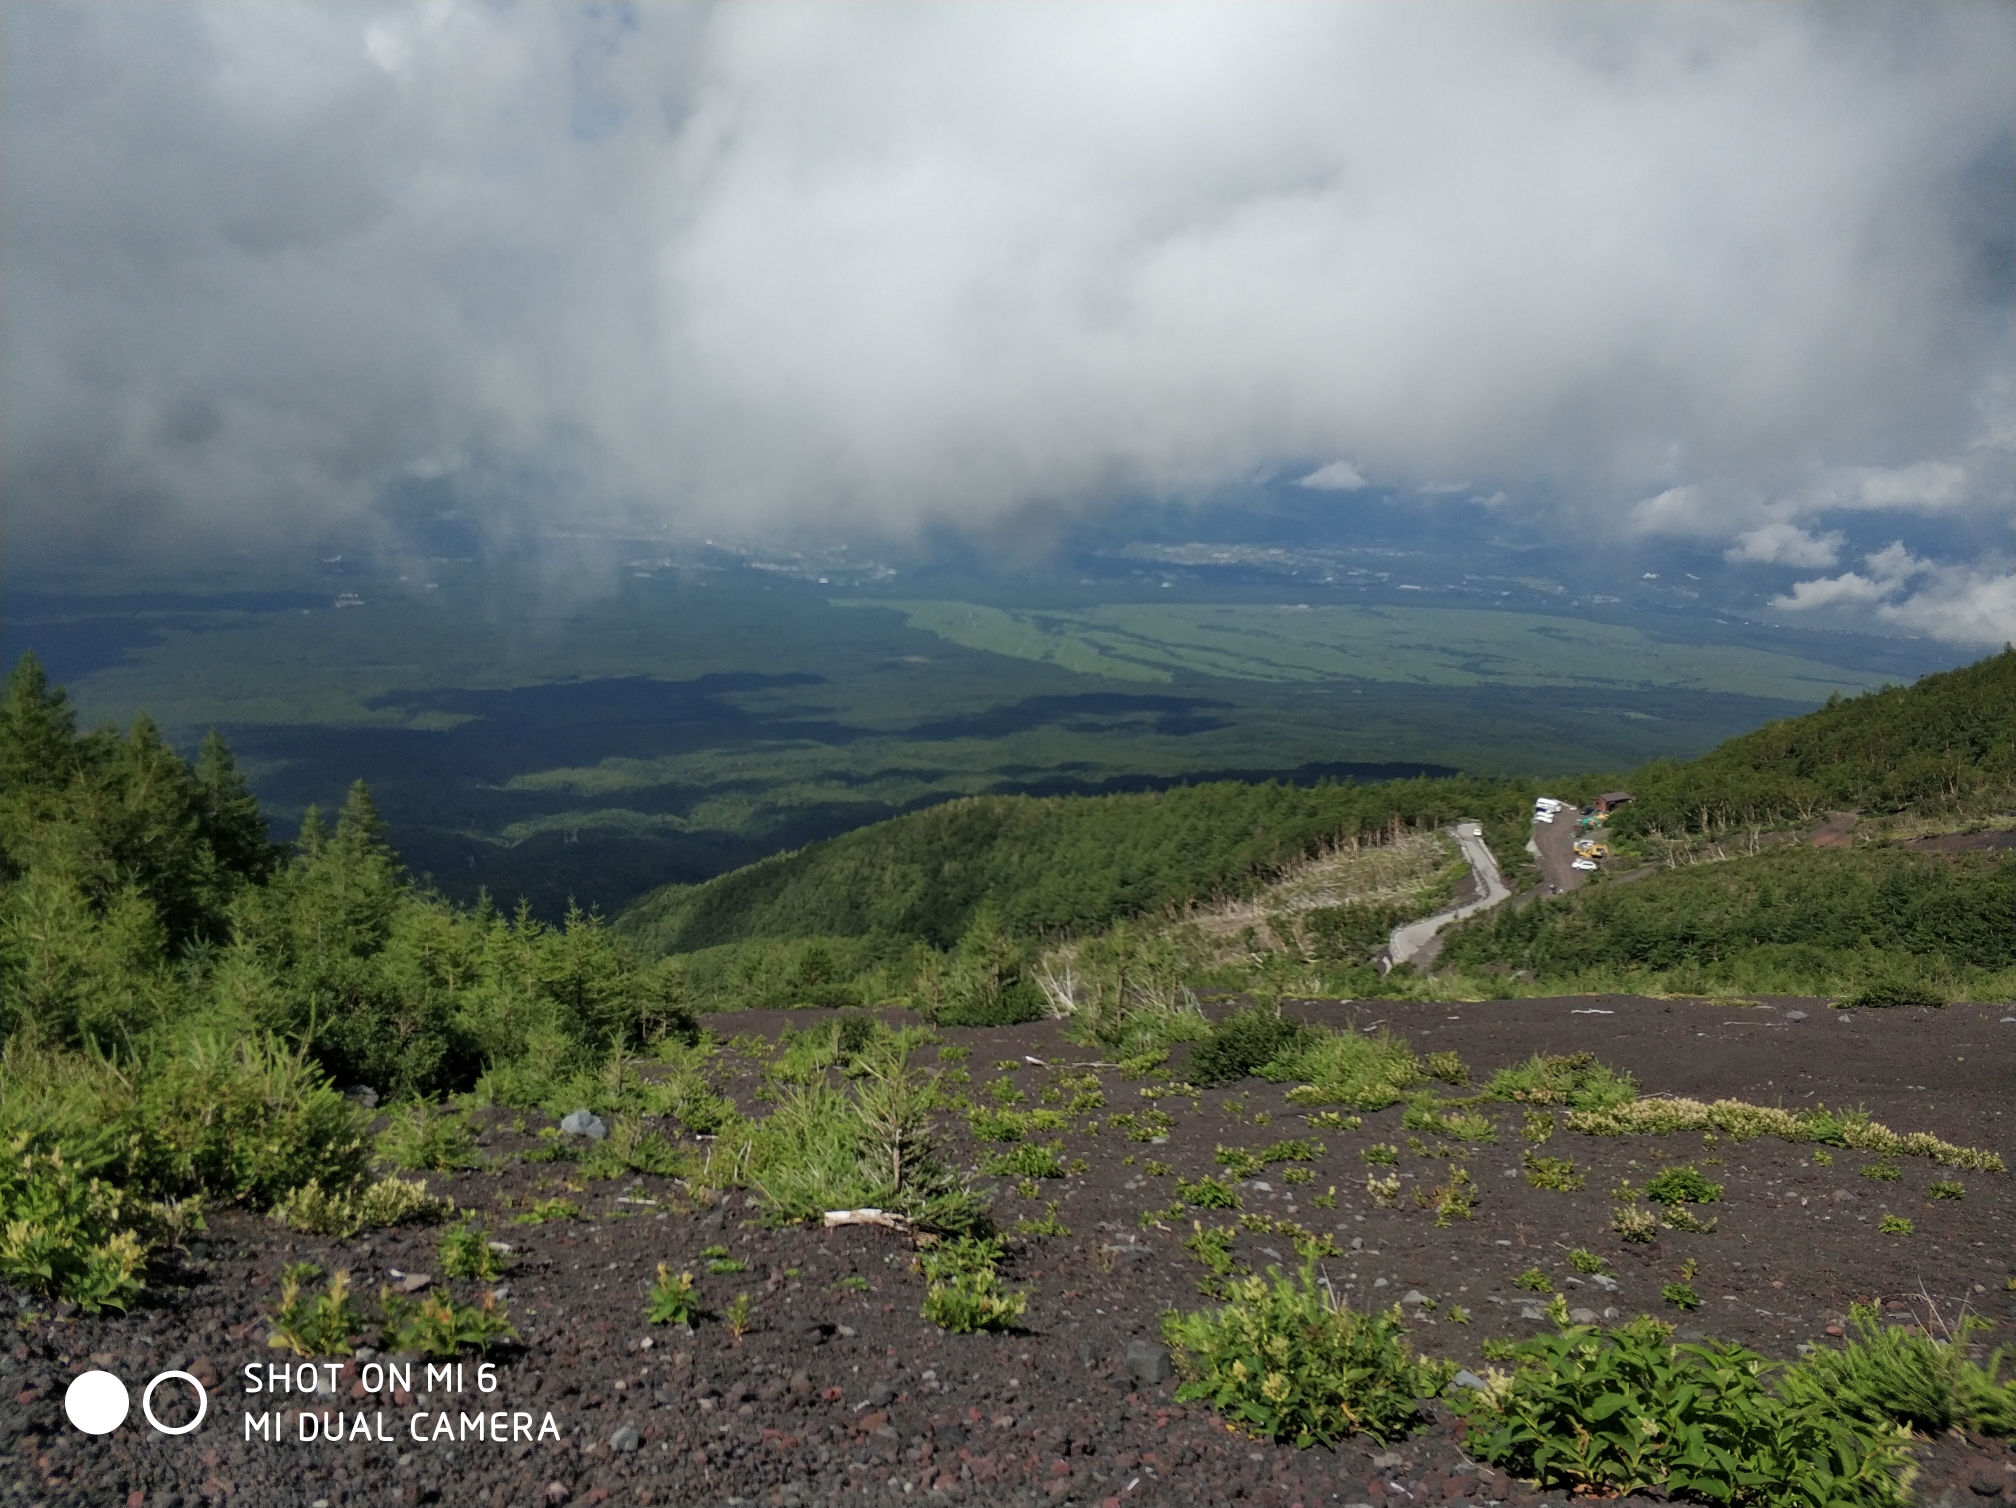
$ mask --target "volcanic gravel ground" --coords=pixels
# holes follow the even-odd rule
[[[303,1260],[350,1270],[364,1295],[399,1273],[438,1272],[435,1230],[377,1230],[348,1243],[300,1236],[250,1216],[219,1214],[131,1316],[25,1318],[0,1346],[0,1502],[159,1505],[900,1503],[1314,1504],[1551,1501],[1464,1456],[1446,1410],[1390,1448],[1365,1440],[1300,1452],[1231,1433],[1202,1405],[1179,1405],[1153,1354],[1130,1365],[1128,1342],[1154,1341],[1161,1311],[1200,1306],[1198,1262],[1178,1245],[1194,1220],[1231,1225],[1242,1211],[1141,1220],[1175,1202],[1174,1180],[1214,1171],[1214,1149],[1309,1135],[1326,1145],[1309,1182],[1289,1183],[1279,1162],[1239,1187],[1244,1210],[1330,1234],[1341,1251],[1323,1269],[1353,1302],[1403,1306],[1418,1345],[1475,1366],[1486,1337],[1531,1335],[1548,1322],[1514,1277],[1537,1265],[1575,1308],[1609,1319],[1645,1312],[1785,1358],[1840,1326],[1851,1300],[1879,1299],[1895,1319],[1982,1315],[2005,1342],[2015,1313],[2011,1180],[1902,1159],[1894,1182],[1860,1176],[1877,1158],[1777,1142],[1581,1136],[1559,1128],[1540,1152],[1573,1160],[1587,1182],[1575,1193],[1532,1189],[1520,1173],[1522,1107],[1490,1106],[1495,1142],[1410,1141],[1396,1105],[1351,1130],[1315,1129],[1264,1081],[1149,1100],[1140,1091],[1182,1076],[1182,1051],[1157,1078],[1129,1082],[1047,1024],[940,1034],[969,1049],[970,1096],[1007,1077],[1036,1109],[1062,1074],[1099,1073],[1106,1106],[1071,1115],[1065,1153],[1090,1165],[1026,1200],[1002,1179],[995,1211],[1005,1227],[1054,1201],[1071,1236],[1016,1241],[1003,1275],[1030,1294],[1023,1330],[1004,1336],[947,1336],[918,1316],[923,1287],[904,1237],[873,1228],[767,1230],[744,1195],[698,1210],[665,1178],[583,1184],[571,1164],[521,1161],[540,1142],[493,1111],[482,1144],[491,1168],[431,1178],[515,1247],[502,1287],[525,1344],[500,1353],[497,1392],[479,1393],[472,1360],[457,1391],[415,1366],[413,1391],[366,1395],[357,1360],[334,1370],[332,1393],[247,1396],[244,1369],[287,1363],[265,1340],[284,1265]],[[1456,1049],[1478,1080],[1535,1052],[1592,1051],[1654,1093],[1866,1108],[1878,1121],[2016,1157],[2016,1012],[2005,1006],[1844,1015],[1807,1000],[1739,1008],[1684,1001],[1583,997],[1464,1005],[1308,1002],[1289,1009],[1337,1027],[1390,1025],[1424,1052]],[[1610,1232],[1611,1187],[1686,1160],[1725,1186],[1712,1235],[1663,1231],[1653,1246],[1627,1246]],[[1946,1504],[2016,1502],[2016,1456],[2007,1445],[1952,1436],[1921,1447],[1920,1499]],[[644,1324],[644,1293],[659,1261],[695,1271],[711,1312],[748,1293],[755,1327],[736,1345],[716,1317],[692,1334]],[[63,1421],[67,1380],[94,1365],[120,1374],[134,1393],[134,1416],[108,1437],[85,1437]],[[208,1418],[191,1434],[170,1438],[139,1421],[139,1390],[161,1369],[189,1370],[211,1390]],[[1464,1166],[1479,1190],[1475,1218],[1440,1229],[1412,1197]],[[1361,1150],[1378,1141],[1398,1148],[1399,1206],[1370,1202]],[[1166,1142],[1140,1142],[1090,1120],[1155,1108],[1173,1117]],[[714,1018],[723,1038],[820,1020],[803,1011]],[[1234,1253],[1255,1268],[1296,1259],[1281,1235],[1241,1233]],[[723,1056],[725,1086],[752,1107],[760,1060],[742,1050]],[[586,1219],[513,1225],[534,1198],[572,1197]],[[1703,1308],[1686,1315],[1659,1298],[1692,1257]],[[528,1435],[553,1418],[545,1439],[456,1439],[480,1413]],[[189,1418],[194,1394],[169,1381],[154,1399],[164,1424]],[[301,1408],[344,1429],[344,1443],[299,1440]],[[1605,1256],[1616,1276],[1601,1284],[1566,1261],[1578,1245]],[[278,1411],[285,1440],[246,1439],[246,1418]],[[986,1151],[949,1115],[950,1151],[966,1163]],[[711,1273],[702,1249],[718,1243],[747,1270]],[[1928,1199],[1930,1182],[1958,1177],[1963,1200]],[[1885,1212],[1913,1220],[1912,1236],[1878,1234]]]

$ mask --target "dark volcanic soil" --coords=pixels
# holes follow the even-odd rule
[[[1398,1107],[1365,1117],[1358,1130],[1315,1130],[1265,1082],[1150,1101],[1113,1070],[1099,1072],[1106,1106],[1072,1115],[1066,1153],[1090,1166],[1026,1199],[1003,1179],[995,1210],[1005,1226],[1054,1202],[1071,1235],[1018,1241],[1005,1274],[1031,1298],[1021,1334],[946,1336],[922,1320],[908,1242],[881,1229],[766,1230],[742,1197],[695,1211],[667,1179],[581,1184],[570,1165],[518,1161],[536,1142],[499,1113],[484,1140],[493,1168],[433,1179],[516,1248],[503,1286],[526,1345],[502,1356],[497,1393],[484,1395],[466,1364],[461,1388],[366,1396],[354,1361],[335,1372],[333,1395],[247,1396],[243,1369],[284,1360],[264,1343],[282,1266],[298,1259],[350,1270],[366,1294],[398,1272],[438,1271],[434,1230],[376,1231],[349,1243],[298,1237],[266,1221],[226,1214],[192,1242],[180,1280],[158,1281],[132,1316],[25,1320],[0,1350],[0,1504],[316,1504],[1121,1503],[1292,1505],[1536,1500],[1522,1485],[1470,1462],[1444,1418],[1388,1450],[1368,1441],[1301,1452],[1243,1438],[1127,1367],[1128,1341],[1154,1338],[1161,1310],[1200,1306],[1198,1263],[1178,1245],[1192,1218],[1141,1221],[1174,1201],[1174,1179],[1212,1172],[1214,1149],[1314,1135],[1328,1150],[1299,1184],[1278,1163],[1240,1189],[1243,1208],[1330,1233],[1341,1251],[1324,1269],[1355,1301],[1404,1306],[1420,1346],[1476,1366],[1485,1338],[1525,1336],[1547,1322],[1513,1278],[1537,1265],[1577,1308],[1605,1318],[1649,1312],[1782,1358],[1827,1334],[1855,1299],[1878,1299],[1897,1317],[1979,1313],[2005,1342],[2016,1312],[2012,1182],[1902,1158],[1895,1181],[1860,1176],[1877,1159],[1766,1140],[1704,1146],[1701,1136],[1607,1140],[1558,1131],[1540,1151],[1573,1160],[1587,1180],[1575,1193],[1532,1189],[1520,1174],[1521,1110],[1494,1105],[1495,1142],[1410,1144]],[[1841,1014],[1798,1000],[1736,1008],[1681,1001],[1585,998],[1462,1005],[1307,1003],[1300,1012],[1333,1025],[1389,1023],[1424,1051],[1456,1049],[1479,1079],[1536,1051],[1592,1050],[1655,1092],[1776,1104],[1862,1105],[1887,1125],[2016,1156],[2016,1009]],[[1626,1246],[1609,1231],[1612,1186],[1690,1159],[1726,1187],[1712,1235],[1664,1231],[1653,1246]],[[970,1050],[971,1095],[1008,1076],[1035,1109],[1056,1077],[1093,1056],[1042,1025],[942,1033]],[[1924,1447],[1924,1501],[2016,1503],[2016,1456],[2006,1446],[1951,1438]],[[660,1260],[697,1271],[711,1311],[749,1294],[755,1326],[738,1346],[717,1319],[690,1335],[645,1325],[643,1292]],[[134,1394],[134,1417],[102,1440],[71,1430],[61,1411],[68,1378],[94,1365],[120,1374]],[[161,1369],[189,1370],[210,1388],[209,1415],[193,1433],[170,1438],[140,1422],[139,1391]],[[292,1411],[282,1441],[246,1439],[246,1416],[302,1408],[392,1437],[303,1443]],[[1467,1167],[1480,1193],[1475,1218],[1440,1230],[1411,1193],[1446,1179],[1450,1165]],[[1372,1204],[1360,1151],[1376,1141],[1399,1146],[1400,1207]],[[480,1412],[554,1422],[545,1440],[453,1440]],[[1166,1143],[1139,1142],[1093,1120],[1155,1107],[1174,1117]],[[514,1226],[530,1198],[567,1194],[586,1219]],[[1256,1267],[1295,1259],[1279,1236],[1242,1234],[1236,1254]],[[1703,1308],[1684,1315],[1659,1298],[1691,1257]],[[815,1019],[797,1014],[716,1018],[722,1037]],[[1616,1275],[1607,1289],[1568,1264],[1574,1246],[1600,1252]],[[167,1381],[154,1399],[165,1424],[188,1418],[187,1385]],[[745,1272],[709,1274],[701,1252],[725,1244]],[[1878,1234],[1885,1213],[1909,1217],[1913,1235]],[[1929,1199],[1930,1183],[1955,1177],[1963,1199]],[[948,1116],[962,1160],[981,1153]],[[748,1105],[753,1061],[735,1092]]]

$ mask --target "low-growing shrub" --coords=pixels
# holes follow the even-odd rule
[[[416,1303],[387,1288],[381,1290],[380,1300],[385,1313],[383,1335],[387,1349],[413,1352],[434,1360],[452,1359],[467,1349],[484,1350],[501,1342],[519,1338],[506,1310],[493,1293],[485,1292],[476,1305],[459,1305],[446,1293],[435,1291]]]
[[[1551,1293],[1555,1290],[1551,1278],[1537,1266],[1531,1266],[1516,1277],[1513,1281],[1515,1287],[1538,1293]]]
[[[1642,1191],[1645,1198],[1661,1204],[1675,1207],[1687,1203],[1709,1203],[1719,1201],[1724,1191],[1723,1186],[1709,1180],[1690,1164],[1676,1164],[1663,1169],[1646,1183]]]
[[[1306,1447],[1364,1434],[1384,1443],[1404,1433],[1418,1418],[1415,1399],[1436,1395],[1455,1371],[1453,1364],[1434,1362],[1410,1353],[1396,1312],[1360,1313],[1347,1307],[1317,1275],[1312,1261],[1291,1278],[1276,1270],[1230,1284],[1228,1303],[1218,1309],[1164,1318],[1164,1337],[1176,1352],[1183,1381],[1176,1394],[1181,1401],[1208,1400],[1231,1423],[1253,1435]]]
[[[1399,1151],[1397,1145],[1386,1143],[1372,1143],[1361,1150],[1361,1158],[1367,1164],[1377,1166],[1397,1166]]]
[[[308,1286],[322,1276],[322,1270],[311,1263],[290,1264],[283,1272],[279,1306],[270,1317],[269,1347],[285,1349],[305,1358],[344,1356],[352,1354],[354,1339],[367,1328],[368,1316],[350,1297],[348,1270],[337,1270],[320,1293],[309,1293]]]
[[[1563,1192],[1578,1190],[1586,1184],[1586,1175],[1577,1169],[1572,1160],[1535,1155],[1529,1148],[1522,1159],[1526,1182],[1533,1188]]]
[[[1453,1051],[1440,1051],[1427,1054],[1423,1060],[1423,1069],[1428,1076],[1451,1085],[1462,1085],[1469,1081],[1471,1073],[1458,1054]]]
[[[26,1134],[14,1137],[0,1166],[0,1280],[47,1298],[72,1302],[88,1313],[127,1309],[145,1285],[141,1275],[149,1253],[120,1191],[96,1178],[83,1177],[59,1152],[31,1153]]]
[[[1628,1204],[1619,1207],[1613,1214],[1612,1227],[1615,1233],[1627,1243],[1652,1243],[1658,1239],[1658,1222],[1655,1216],[1649,1211]]]
[[[1838,1411],[1869,1426],[1903,1425],[1932,1437],[1957,1427],[2000,1438],[2016,1437],[2016,1375],[2005,1380],[2001,1372],[2013,1361],[2009,1347],[1998,1347],[1981,1363],[1967,1356],[1967,1341],[1986,1324],[1969,1317],[1958,1327],[1957,1340],[1939,1338],[1899,1326],[1880,1324],[1876,1305],[1851,1305],[1850,1322],[1855,1334],[1839,1349],[1817,1348],[1787,1370],[1780,1389],[1788,1398],[1804,1400]]]
[[[441,1270],[447,1277],[493,1283],[504,1274],[502,1255],[494,1248],[482,1226],[475,1224],[461,1224],[443,1232],[439,1248]]]
[[[1609,1264],[1599,1255],[1582,1247],[1569,1251],[1569,1262],[1580,1272],[1590,1275],[1603,1274],[1609,1272]]]
[[[1237,1209],[1240,1201],[1235,1189],[1207,1175],[1193,1182],[1178,1178],[1175,1185],[1178,1198],[1192,1206],[1203,1209]]]
[[[1581,1052],[1564,1055],[1535,1055],[1519,1067],[1498,1070],[1482,1092],[1491,1099],[1540,1106],[1564,1105],[1577,1110],[1597,1110],[1631,1102],[1636,1098],[1638,1085],[1629,1073],[1613,1070],[1600,1063],[1592,1052]]]
[[[524,1213],[515,1217],[513,1223],[522,1224],[542,1224],[565,1220],[580,1220],[583,1216],[583,1212],[578,1204],[570,1200],[555,1197],[537,1201]]]
[[[455,1207],[453,1199],[429,1195],[424,1181],[388,1177],[351,1192],[330,1193],[313,1180],[284,1198],[272,1211],[273,1217],[298,1231],[347,1239],[366,1229],[435,1221],[451,1217]]]
[[[1702,1301],[1694,1289],[1688,1284],[1675,1282],[1664,1285],[1661,1290],[1662,1299],[1680,1309],[1690,1311],[1700,1307]]]
[[[693,1274],[689,1271],[673,1274],[668,1264],[662,1262],[657,1266],[656,1278],[647,1296],[647,1323],[692,1325],[702,1312]]]
[[[990,1176],[1021,1178],[1056,1178],[1064,1176],[1065,1168],[1060,1154],[1061,1145],[1044,1146],[1032,1143],[1022,1143],[1003,1153],[990,1155],[982,1160],[981,1171]]]
[[[1236,1011],[1214,1024],[1210,1037],[1193,1046],[1187,1071],[1189,1078],[1201,1087],[1230,1082],[1252,1075],[1271,1063],[1293,1056],[1296,1050],[1313,1039],[1316,1031],[1306,1024],[1283,1017],[1277,1010],[1255,1006]]]
[[[1886,1214],[1878,1223],[1878,1232],[1889,1235],[1908,1236],[1915,1233],[1915,1222],[1907,1217]]]
[[[1382,1178],[1375,1174],[1368,1174],[1366,1182],[1367,1195],[1378,1207],[1391,1208],[1398,1203],[1400,1191],[1400,1177],[1396,1174]]]
[[[377,1138],[378,1157],[395,1169],[406,1172],[451,1171],[475,1166],[479,1163],[474,1134],[465,1116],[455,1112],[438,1110],[418,1101],[395,1112],[388,1127]]]
[[[1273,1082],[1302,1081],[1286,1095],[1291,1104],[1303,1107],[1337,1103],[1359,1111],[1375,1111],[1395,1104],[1427,1077],[1422,1065],[1407,1042],[1384,1029],[1375,1034],[1307,1028],[1307,1035],[1299,1036],[1257,1071]]]
[[[1943,1008],[1949,1003],[1947,995],[1923,979],[1890,974],[1875,979],[1853,995],[1835,1003],[1838,1009]]]
[[[1781,1399],[1764,1385],[1774,1364],[1731,1343],[1672,1344],[1671,1327],[1645,1317],[1604,1333],[1577,1325],[1500,1350],[1517,1368],[1451,1400],[1468,1425],[1467,1450],[1546,1489],[1610,1497],[1643,1490],[1710,1503],[1785,1508],[1885,1508],[1902,1501],[1903,1441],[1897,1431],[1861,1429],[1813,1402]]]
[[[920,1254],[920,1266],[928,1283],[922,1316],[952,1334],[1009,1329],[1027,1310],[1027,1293],[1003,1291],[996,1268],[1002,1254],[999,1243],[989,1238],[963,1237],[943,1242]]]
[[[1682,1132],[1716,1131],[1741,1139],[1771,1136],[1797,1143],[1815,1142],[1882,1154],[1923,1157],[1965,1170],[2001,1173],[2007,1169],[2000,1153],[1949,1144],[1927,1133],[1899,1134],[1857,1112],[1832,1111],[1823,1106],[1799,1112],[1729,1100],[1708,1103],[1682,1098],[1634,1101],[1601,1109],[1570,1112],[1569,1129],[1593,1135],[1667,1135]]]

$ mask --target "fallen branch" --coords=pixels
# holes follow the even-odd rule
[[[824,1228],[852,1225],[876,1226],[904,1233],[912,1233],[913,1225],[906,1217],[870,1207],[858,1209],[825,1211],[822,1218]]]

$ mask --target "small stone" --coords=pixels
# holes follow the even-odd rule
[[[2003,1497],[2006,1484],[1985,1470],[1976,1470],[1969,1483],[1970,1491],[1978,1497],[1986,1499]]]
[[[1488,1385],[1485,1380],[1464,1368],[1451,1379],[1451,1385],[1464,1388],[1481,1391],[1485,1390]]]
[[[854,1328],[844,1324],[837,1324],[834,1331],[842,1338],[851,1339],[856,1337],[858,1332]]]
[[[1427,1296],[1423,1294],[1417,1289],[1409,1289],[1402,1297],[1401,1302],[1406,1305],[1421,1305],[1428,1302]]]
[[[1128,1342],[1125,1358],[1128,1371],[1137,1379],[1147,1384],[1159,1384],[1173,1376],[1173,1361],[1168,1347],[1149,1341],[1137,1339]]]
[[[1570,1310],[1570,1319],[1577,1324],[1595,1324],[1600,1317],[1597,1311],[1586,1307],[1578,1307]]]
[[[564,1134],[575,1136],[584,1136],[592,1140],[599,1141],[607,1139],[608,1129],[605,1123],[590,1110],[583,1108],[570,1113],[561,1120],[560,1128]]]
[[[368,1086],[354,1085],[342,1090],[342,1097],[366,1110],[375,1109],[379,1102],[379,1096],[376,1090]]]
[[[1538,1305],[1526,1304],[1521,1306],[1520,1319],[1530,1321],[1543,1321],[1548,1317]]]
[[[414,1273],[401,1276],[395,1286],[400,1293],[409,1295],[424,1291],[431,1286],[434,1281],[430,1274]]]
[[[1389,1286],[1388,1280],[1383,1277],[1376,1278],[1372,1286],[1375,1289],[1384,1288]]]
[[[1614,1293],[1619,1290],[1619,1283],[1616,1278],[1606,1274],[1595,1274],[1590,1276],[1589,1281],[1606,1292]]]
[[[1792,1010],[1785,1013],[1785,1019],[1791,1022],[1798,1022],[1807,1019],[1807,1013],[1799,1010]]]
[[[1402,1454],[1396,1451],[1387,1451],[1373,1455],[1372,1464],[1376,1469],[1385,1470],[1401,1467],[1405,1464],[1405,1459]]]
[[[642,1439],[641,1433],[634,1425],[626,1423],[617,1427],[609,1438],[610,1448],[617,1453],[624,1454],[635,1452],[639,1449]]]

